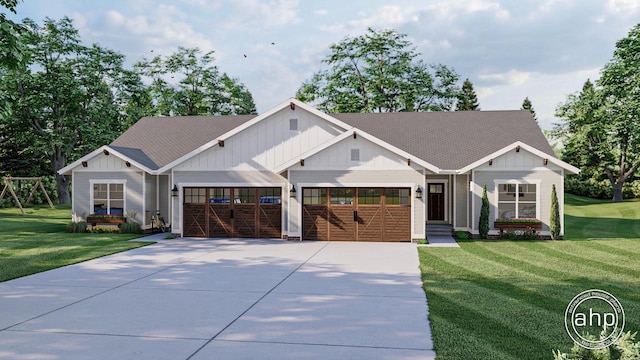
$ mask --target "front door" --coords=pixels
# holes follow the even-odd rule
[[[429,183],[428,186],[428,220],[437,221],[445,221],[445,213],[444,208],[445,203],[444,188],[444,183]]]

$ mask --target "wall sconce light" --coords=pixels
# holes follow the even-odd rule
[[[415,192],[417,200],[418,199],[422,199],[422,194],[423,192],[420,186],[418,186]]]
[[[109,151],[105,149],[103,150],[103,154],[108,156],[109,155]]]
[[[174,185],[171,191],[172,197],[177,197],[178,195],[179,190],[178,189],[176,185],[174,183]]]
[[[293,185],[292,183],[290,191],[290,195],[295,196],[297,191],[296,190],[294,183]]]
[[[88,167],[88,162],[86,161],[82,161],[82,163],[81,163],[84,168]]]

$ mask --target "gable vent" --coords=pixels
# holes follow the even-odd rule
[[[290,130],[295,131],[299,130],[298,129],[298,119],[290,119],[289,124],[289,126]]]
[[[360,161],[360,154],[359,149],[351,149],[351,161]]]

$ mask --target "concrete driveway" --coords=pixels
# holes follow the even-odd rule
[[[345,359],[434,359],[426,301],[421,285],[416,246],[407,243],[304,242],[245,239],[205,240],[199,239],[159,240],[158,244],[6,282],[0,284],[0,359]]]

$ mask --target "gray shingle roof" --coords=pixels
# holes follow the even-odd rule
[[[554,157],[554,153],[535,120],[527,110],[502,111],[423,112],[383,113],[360,113],[332,114],[332,116],[422,159],[444,170],[455,170],[460,169],[476,161],[517,141],[523,142]]]
[[[190,116],[168,117],[146,117],[141,119],[113,142],[110,146],[111,147],[143,165],[155,170],[183,156],[223,134],[237,127],[255,117],[255,115],[242,115],[240,116]]]
[[[521,141],[554,157],[552,149],[531,114],[525,110],[516,111],[468,111],[464,112],[364,113],[331,114],[331,116],[381,139],[442,169],[453,170],[462,168],[517,141]],[[110,146],[124,155],[154,170],[166,165],[255,117],[254,115],[237,116],[144,117],[113,142]]]

